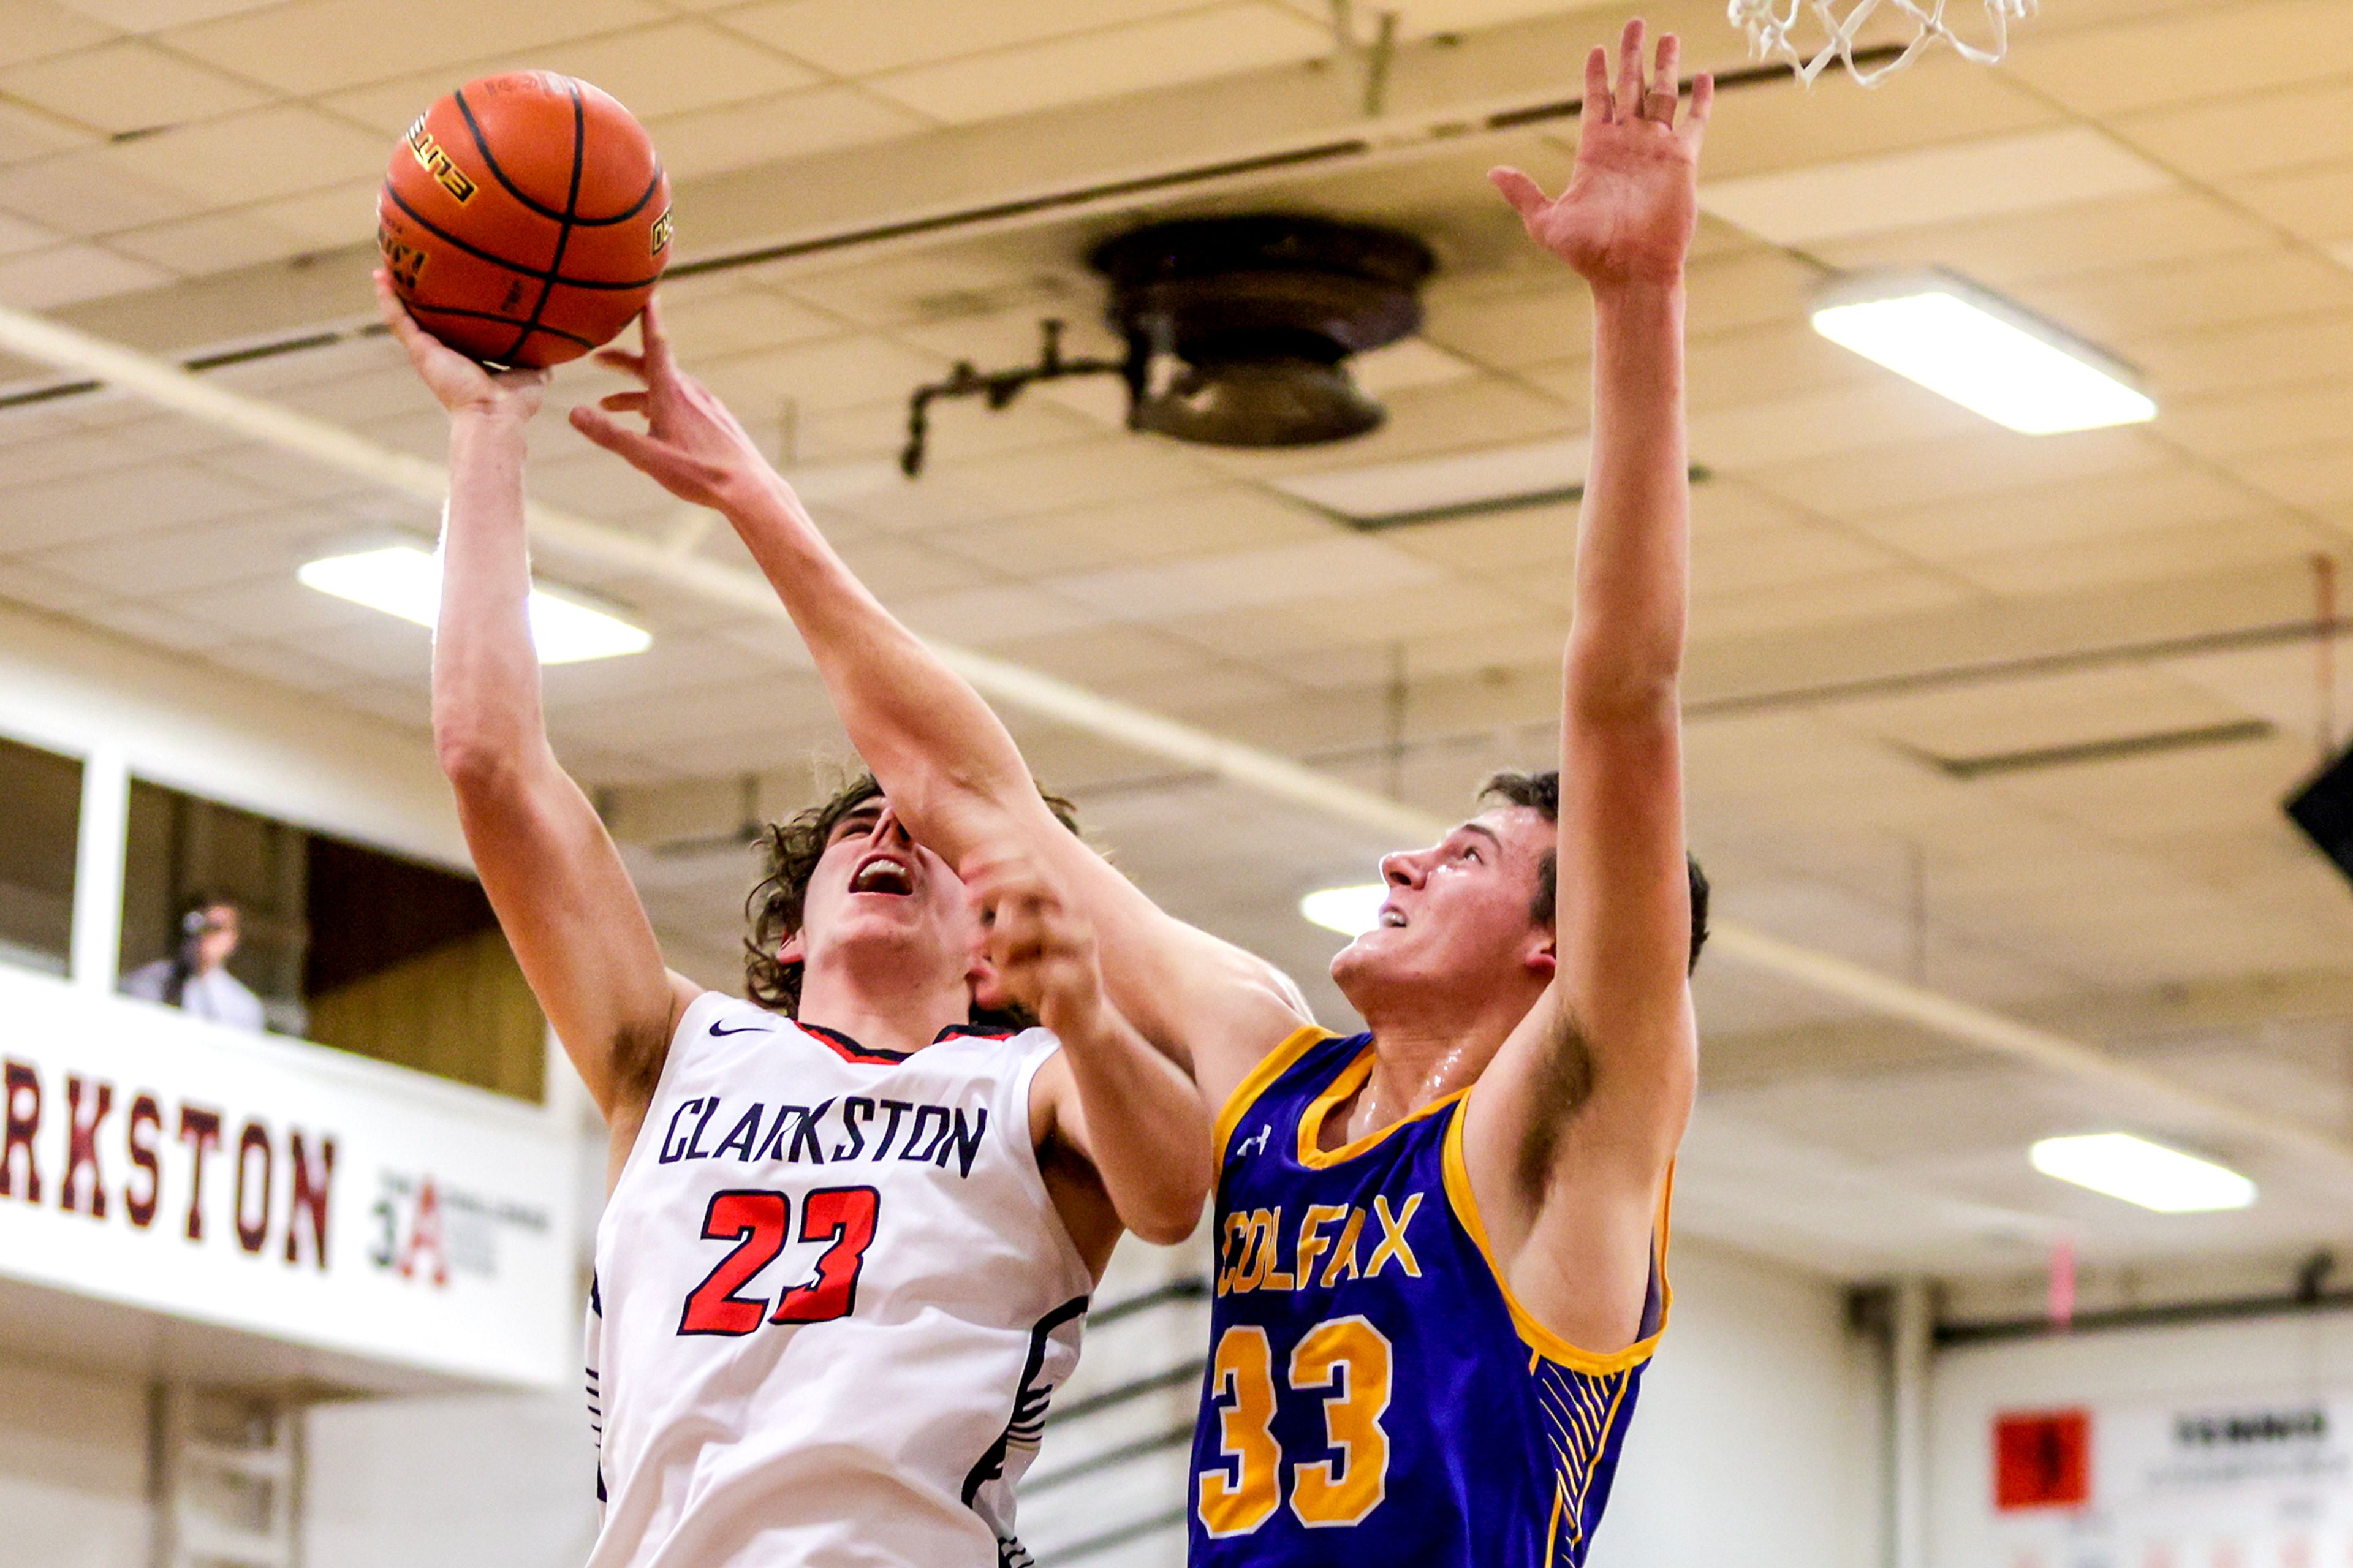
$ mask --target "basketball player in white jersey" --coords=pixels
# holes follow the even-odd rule
[[[645,357],[606,355],[648,382],[606,406],[650,413],[648,435],[582,407],[574,424],[680,494],[725,510],[796,620],[853,740],[920,835],[954,860],[1010,836],[1055,866],[1099,926],[1112,999],[1150,1037],[1185,1055],[1219,1121],[1220,1281],[1212,1316],[1259,1359],[1214,1353],[1196,1471],[1196,1561],[1297,1564],[1380,1561],[1408,1523],[1452,1547],[1407,1547],[1414,1563],[1581,1563],[1639,1375],[1665,1318],[1664,1219],[1672,1162],[1693,1106],[1698,1052],[1686,975],[1704,933],[1704,884],[1684,852],[1678,692],[1687,603],[1688,491],[1683,392],[1684,265],[1696,224],[1695,170],[1713,85],[1702,76],[1680,121],[1675,38],[1662,37],[1653,69],[1638,21],[1620,39],[1614,86],[1607,50],[1589,54],[1574,174],[1557,199],[1514,169],[1491,175],[1534,239],[1583,278],[1592,299],[1593,420],[1565,667],[1559,773],[1499,777],[1495,803],[1428,848],[1385,857],[1382,920],[1334,960],[1333,976],[1372,1028],[1345,1043],[1326,1037],[1269,965],[1165,914],[1109,866],[1050,826],[1013,741],[978,697],[857,582],[723,408],[671,365],[649,311]],[[1433,1126],[1443,1130],[1444,1189],[1395,1194],[1395,1245],[1480,1263],[1444,1269],[1445,1308],[1502,1330],[1481,1354],[1567,1380],[1610,1414],[1554,1438],[1561,1473],[1514,1482],[1512,1519],[1481,1509],[1466,1422],[1525,1424],[1513,1447],[1544,1457],[1535,1400],[1466,1414],[1433,1371],[1443,1344],[1404,1349],[1411,1314],[1398,1319],[1395,1396],[1423,1405],[1384,1416],[1392,1359],[1346,1383],[1349,1468],[1344,1483],[1323,1445],[1284,1457],[1269,1424],[1280,1418],[1292,1444],[1343,1405],[1309,1342],[1240,1318],[1263,1307],[1254,1283],[1276,1276],[1301,1303],[1363,1295],[1352,1228],[1332,1242],[1343,1206],[1309,1206],[1317,1182],[1427,1147],[1425,1186],[1441,1162]],[[1412,1423],[1419,1466],[1392,1474],[1383,1421]],[[1237,1187],[1280,1192],[1285,1204],[1229,1213]],[[1431,1432],[1463,1435],[1450,1463],[1421,1442]],[[1311,1244],[1333,1255],[1310,1292]]]
[[[891,799],[868,782],[771,835],[772,868],[753,970],[791,1015],[703,988],[668,970],[619,856],[545,738],[530,627],[523,501],[525,425],[543,399],[543,374],[486,372],[420,331],[377,278],[386,320],[451,418],[451,479],[433,681],[435,738],[478,872],[526,976],[610,1126],[610,1196],[597,1236],[587,1367],[604,1514],[591,1568],[976,1568],[1029,1562],[1013,1534],[1011,1486],[1036,1449],[1048,1396],[1073,1364],[1087,1297],[1123,1227],[1164,1243],[1191,1233],[1208,1189],[1208,1121],[1193,1085],[1105,1003],[1090,930],[1030,850],[966,852],[963,878],[908,832]],[[974,1021],[1017,1005],[1048,1026],[1008,1033]]]

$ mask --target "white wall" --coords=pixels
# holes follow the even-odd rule
[[[308,827],[455,866],[467,864],[454,808],[425,734],[141,649],[29,613],[0,608],[0,735],[72,755],[113,752],[140,777]]]
[[[1929,1492],[1931,1568],[2008,1568],[1991,1529],[1991,1421],[1998,1411],[2207,1399],[2226,1405],[2278,1394],[2313,1394],[2353,1389],[2353,1313],[2331,1312],[2194,1326],[2124,1330],[1958,1348],[1939,1354],[1931,1393]]]
[[[1588,1559],[1594,1568],[1865,1568],[1880,1560],[1880,1352],[1847,1331],[1842,1287],[1727,1248],[1682,1242],[1672,1252],[1674,1312],[1646,1381],[1610,1504]]]
[[[17,1361],[0,1360],[0,1568],[144,1568],[149,1559],[151,1511],[146,1500],[147,1398],[145,1384]]]
[[[308,1415],[304,1562],[318,1568],[580,1568],[595,1538],[596,1513],[593,1455],[582,1395],[470,1395],[317,1406]]]

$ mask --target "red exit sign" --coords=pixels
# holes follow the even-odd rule
[[[1994,1420],[1995,1500],[1998,1510],[2006,1511],[2050,1508],[2081,1508],[2091,1499],[2091,1415],[2086,1409],[2001,1413]]]

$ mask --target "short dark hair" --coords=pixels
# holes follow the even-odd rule
[[[745,941],[746,994],[754,1003],[797,1017],[804,965],[776,956],[783,941],[801,929],[809,883],[836,827],[857,809],[885,793],[872,774],[860,773],[828,798],[784,822],[766,825],[761,841],[765,874],[747,897],[746,912],[752,930]],[[1018,1008],[975,1008],[970,1022],[985,1027],[1025,1027],[1036,1022]],[[1069,801],[1040,789],[1040,795],[1058,820],[1073,833],[1079,832],[1074,807]]]
[[[1534,809],[1550,822],[1557,822],[1559,806],[1559,776],[1556,769],[1533,773],[1508,771],[1494,773],[1480,791],[1479,799]],[[1687,973],[1694,970],[1706,939],[1710,883],[1697,860],[1687,853],[1691,923]],[[1531,903],[1531,918],[1540,924],[1552,925],[1556,916],[1557,851],[1546,851],[1540,867],[1538,892]]]

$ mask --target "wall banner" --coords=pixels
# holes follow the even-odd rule
[[[2097,1406],[2077,1410],[2004,1412],[1993,1421],[1995,1559],[1986,1568],[2353,1568],[2353,1393],[2256,1392],[2246,1396]]]
[[[39,973],[0,972],[0,1275],[313,1347],[448,1375],[554,1388],[575,1382],[579,1332],[575,1273],[575,1146],[538,1108],[315,1046],[241,1033],[132,999],[90,994]]]

